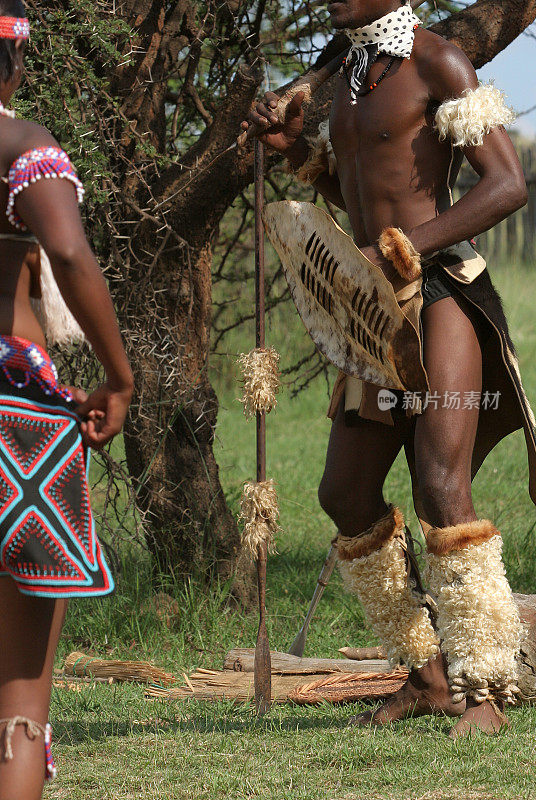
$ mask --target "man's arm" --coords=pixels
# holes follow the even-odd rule
[[[280,153],[286,157],[293,172],[298,173],[311,156],[311,146],[302,134],[304,117],[302,106],[304,96],[302,92],[297,93],[287,108],[286,118],[283,124],[279,123],[278,119],[274,112],[279,98],[275,93],[267,92],[264,97],[262,102],[258,103],[248,116],[248,120],[242,123],[243,130],[247,130],[250,124],[258,125],[263,131],[258,137],[265,145]],[[337,172],[331,173],[326,169],[309,181],[324,198],[345,211],[345,206],[341,191]]]
[[[479,177],[478,183],[450,208],[432,219],[407,232],[408,237],[418,252],[425,256],[435,251],[471,238],[492,227],[521,207],[527,202],[527,191],[522,169],[514,148],[503,126],[497,126],[485,135],[481,144],[476,146],[467,145],[460,148]],[[426,73],[429,78],[431,99],[439,103],[454,98],[460,98],[465,90],[475,90],[478,86],[478,79],[472,66],[462,51],[450,44],[446,44],[437,48],[427,61]]]

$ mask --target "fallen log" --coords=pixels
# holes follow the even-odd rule
[[[377,658],[355,661],[344,658],[339,659],[317,658],[302,658],[281,652],[271,652],[271,659],[272,674],[291,675],[318,675],[338,672],[343,673],[379,673],[390,672],[391,668],[387,660]],[[225,658],[223,667],[224,671],[243,672],[253,672],[254,662],[254,650],[249,648],[238,648],[230,651]]]
[[[514,597],[518,606],[520,616],[525,628],[526,633],[522,642],[518,660],[519,666],[519,684],[522,702],[536,703],[536,595],[527,595],[515,594]]]

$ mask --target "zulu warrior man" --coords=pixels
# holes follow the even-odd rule
[[[523,390],[504,314],[484,262],[468,242],[527,203],[526,185],[514,148],[503,127],[514,118],[500,91],[491,85],[480,85],[472,65],[460,49],[420,26],[411,6],[395,0],[340,0],[327,6],[334,29],[346,31],[352,47],[337,77],[328,126],[322,124],[318,138],[311,143],[302,134],[304,93],[295,94],[282,125],[274,112],[278,97],[269,91],[241,126],[261,125],[260,140],[287,158],[290,171],[348,214],[357,247],[390,280],[403,315],[414,324],[427,386],[426,396],[408,404],[405,391],[394,392],[398,404],[389,410],[379,406],[379,386],[339,373],[329,411],[333,423],[319,497],[322,506],[337,526],[339,565],[346,587],[358,596],[368,620],[394,663],[404,663],[411,671],[406,685],[377,711],[359,716],[356,723],[381,725],[411,715],[438,713],[461,717],[450,734],[455,738],[477,728],[492,734],[508,723],[502,711],[516,694],[516,659],[520,638],[520,621],[502,565],[502,537],[491,521],[477,518],[471,497],[471,480],[489,451],[505,434],[523,426],[528,449],[531,497],[536,500],[536,469],[534,419]],[[402,512],[384,500],[382,484],[403,445],[412,477],[414,502],[427,542],[426,576],[430,595],[425,594],[412,563]],[[452,201],[451,191],[464,155],[480,179],[457,203]],[[492,394],[500,403],[484,403]]]

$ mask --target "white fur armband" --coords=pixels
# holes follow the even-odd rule
[[[476,89],[464,91],[462,97],[444,102],[440,105],[435,115],[434,122],[440,141],[444,141],[447,137],[451,139],[453,146],[477,146],[482,145],[484,135],[488,134],[492,129],[500,125],[510,125],[515,119],[515,114],[512,108],[506,105],[504,93],[491,84],[479,85]]]
[[[335,155],[331,143],[329,135],[329,120],[326,120],[319,125],[317,138],[309,140],[311,149],[306,161],[296,171],[289,166],[288,171],[294,173],[297,179],[306,183],[313,183],[319,175],[327,170],[330,175],[334,174],[337,168]]]

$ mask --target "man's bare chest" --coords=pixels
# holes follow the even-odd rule
[[[401,69],[390,75],[369,93],[358,98],[357,102],[352,106],[347,83],[343,75],[337,78],[332,106],[330,112],[330,137],[338,162],[354,157],[362,152],[368,153],[387,144],[395,145],[420,129],[427,124],[427,98],[420,82],[412,81],[403,64]]]

